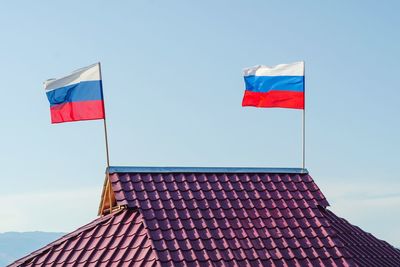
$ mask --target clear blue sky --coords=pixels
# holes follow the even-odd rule
[[[48,104],[42,85],[44,80],[66,74],[75,69],[97,62],[102,62],[112,165],[179,166],[230,166],[297,167],[301,166],[301,112],[296,110],[241,108],[243,86],[242,69],[257,64],[271,65],[302,60],[306,62],[307,138],[307,168],[330,202],[334,211],[351,222],[400,247],[400,176],[398,170],[400,159],[400,112],[399,59],[400,35],[398,30],[400,5],[398,1],[387,1],[383,4],[371,1],[169,1],[7,1],[0,10],[0,50],[1,96],[0,100],[1,146],[0,232],[16,230],[70,231],[95,218],[104,179],[105,157],[102,121],[94,121],[51,125]]]

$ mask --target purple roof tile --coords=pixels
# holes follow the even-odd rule
[[[302,171],[272,172],[261,169],[224,169],[152,168],[150,172],[147,168],[115,169],[110,178],[117,204],[126,207],[124,210],[104,216],[34,253],[15,262],[12,266],[46,265],[75,263],[79,264],[120,265],[131,265],[200,266],[204,265],[229,266],[400,266],[400,251],[340,218],[327,209],[328,202],[309,174]]]

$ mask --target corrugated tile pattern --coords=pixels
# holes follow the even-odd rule
[[[144,224],[142,216],[136,209],[124,210],[99,218],[87,225],[67,235],[39,250],[13,263],[9,266],[116,266],[158,266],[156,259],[156,254],[152,248],[151,241],[148,236],[148,232]]]
[[[160,264],[169,266],[200,265],[278,266],[353,266],[352,261],[340,241],[332,238],[335,233],[322,212],[328,203],[324,196],[308,174],[236,174],[228,173],[224,174],[194,173],[156,174],[146,173],[116,174],[111,176],[113,190],[118,204],[130,207],[138,207],[144,218]]]
[[[387,242],[378,239],[371,234],[364,231],[358,227],[351,224],[346,220],[337,216],[331,211],[327,210],[325,214],[334,229],[337,233],[337,236],[343,243],[348,252],[352,255],[353,260],[360,266],[374,266],[379,267],[383,266],[388,267],[400,267],[400,250],[395,248]]]

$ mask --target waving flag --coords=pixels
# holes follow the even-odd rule
[[[86,120],[104,119],[105,116],[100,67],[99,63],[97,63],[75,71],[70,75],[57,79],[51,79],[44,82],[44,85],[47,97],[50,103],[51,121],[53,123],[57,123]]]
[[[244,77],[246,89],[242,103],[242,106],[267,107],[289,108],[296,109],[304,109],[304,62],[297,62],[290,64],[282,64],[271,67],[261,65],[245,69],[244,72]]]

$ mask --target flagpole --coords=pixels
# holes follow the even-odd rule
[[[304,106],[303,112],[302,119],[303,117],[302,122],[303,122],[302,125],[302,168],[305,169],[305,108]]]
[[[305,169],[305,144],[306,140],[305,125],[306,118],[305,117],[306,104],[305,99],[305,62],[303,62],[304,64],[303,74],[304,80],[303,87],[304,85],[303,105],[302,122],[302,168]]]
[[[104,123],[104,128],[105,138],[106,150],[107,166],[107,170],[108,172],[108,168],[110,165],[109,154],[108,143],[108,139],[106,119],[105,117],[103,121]]]
[[[103,105],[104,117],[103,121],[104,125],[104,131],[105,141],[106,153],[107,171],[108,173],[108,169],[110,165],[109,153],[108,140],[107,126],[106,119],[106,114],[104,100],[104,95],[103,98]],[[98,63],[99,67],[99,71],[101,83],[102,85],[102,77],[101,64],[100,62]],[[102,93],[103,91],[103,85],[102,87]]]
[[[109,152],[108,139],[107,126],[106,113],[104,101],[104,95],[103,97],[103,105],[104,117],[103,121],[104,129],[105,142],[106,152],[106,161],[107,165],[106,172],[106,179],[109,184],[108,188],[108,192],[104,192],[107,193],[108,193],[109,203],[110,215],[112,212],[112,207],[113,209],[111,195],[112,194],[111,181],[109,177],[109,173],[110,161]],[[102,86],[102,77],[101,64],[99,61],[99,71],[101,83]],[[102,94],[103,92],[103,86],[102,88]]]

